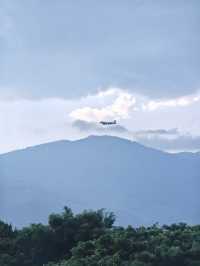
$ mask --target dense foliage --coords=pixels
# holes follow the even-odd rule
[[[85,211],[80,214],[74,215],[70,209],[66,207],[62,214],[53,214],[49,216],[49,225],[33,224],[20,230],[14,229],[9,225],[0,221],[0,266],[41,266],[45,265],[52,266],[101,266],[106,265],[139,266],[200,266],[200,225],[193,226],[189,226],[183,223],[160,227],[156,224],[150,227],[144,227],[134,228],[130,226],[126,228],[113,226],[115,218],[112,213],[106,213],[102,210],[96,211]]]

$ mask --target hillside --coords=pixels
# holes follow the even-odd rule
[[[184,223],[160,226],[156,224],[146,227],[142,226],[138,227],[127,226],[129,227],[115,226],[115,215],[101,210],[94,211],[92,210],[74,214],[70,208],[65,207],[62,213],[50,214],[48,224],[33,224],[21,229],[17,229],[0,220],[0,265],[3,266],[200,266],[200,225],[190,226]]]
[[[183,221],[191,224],[200,223],[200,203],[199,198],[200,176],[200,155],[190,153],[170,154],[148,148],[137,143],[115,137],[101,136],[102,137],[92,136],[85,139],[74,141],[61,141],[45,144],[6,154],[0,156],[0,215],[4,220],[19,226],[25,225],[31,222],[46,222],[49,213],[53,211],[60,211],[64,205],[71,207],[77,212],[86,209],[95,209],[103,207],[110,211],[114,211],[120,224],[145,225],[152,224],[156,222],[163,224]]]

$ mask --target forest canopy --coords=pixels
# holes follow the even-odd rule
[[[103,209],[95,211],[84,211],[79,214],[74,214],[70,208],[65,207],[63,213],[59,214],[51,214],[47,225],[41,224],[32,224],[21,229],[17,229],[0,220],[0,266],[7,266],[99,266],[115,265],[130,266],[200,266],[200,225],[191,226],[184,223],[160,226],[157,224],[147,227],[142,226],[135,228],[131,226],[126,227],[114,226],[115,214],[106,212]]]

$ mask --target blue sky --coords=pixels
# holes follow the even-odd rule
[[[199,97],[200,79],[200,55],[199,51],[200,43],[199,27],[200,23],[200,2],[196,0],[185,1],[181,0],[170,1],[146,0],[104,1],[80,0],[74,1],[54,0],[0,0],[0,75],[1,131],[5,140],[2,151],[8,150],[60,138],[74,138],[79,136],[75,129],[70,127],[71,120],[83,118],[72,115],[82,108],[103,108],[107,110],[117,101],[122,101],[128,95],[137,102],[137,107],[152,102],[162,102],[159,107],[153,110],[154,116],[145,115],[141,112],[136,113],[136,106],[128,100],[124,105],[131,104],[130,108],[125,115],[117,117],[121,123],[132,130],[143,130],[163,128],[168,129],[175,127],[181,131],[193,134],[200,134],[200,130],[195,119],[200,115],[198,101],[194,101],[188,105],[179,105],[175,107],[165,102],[186,100],[191,102],[192,98]],[[45,119],[41,122],[42,110],[49,110],[53,102],[59,107],[62,102],[66,107],[56,115],[50,115],[55,123],[56,132],[52,131]],[[108,92],[115,87],[115,92],[110,98],[105,94],[100,103],[99,92]],[[8,139],[8,131],[15,125],[16,134]],[[173,120],[168,117],[164,125],[162,115],[166,116],[166,112],[174,116]],[[33,130],[28,130],[27,121],[34,117],[32,124]],[[63,126],[61,135],[56,127],[59,120]],[[193,118],[184,121],[183,113]],[[26,118],[20,108],[30,115]],[[117,114],[105,116],[103,118],[111,118]],[[40,111],[32,106],[40,105]],[[22,139],[15,144],[20,135]],[[139,118],[144,122],[136,123]],[[44,129],[50,133],[44,134]],[[55,114],[52,106],[51,113]],[[152,116],[152,123],[148,122]],[[71,132],[65,135],[66,131]]]

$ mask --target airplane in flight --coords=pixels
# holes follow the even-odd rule
[[[103,125],[116,125],[117,123],[117,121],[115,120],[113,121],[100,121],[99,123]]]

